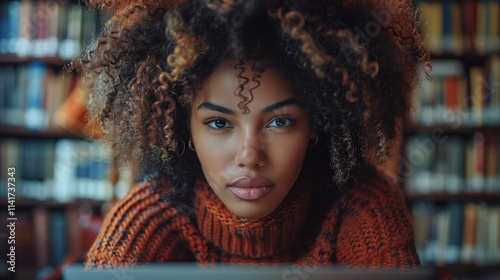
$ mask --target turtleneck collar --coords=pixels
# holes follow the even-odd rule
[[[311,184],[296,184],[275,211],[265,217],[258,219],[245,219],[239,218],[228,209],[213,191],[206,181],[198,181],[196,195],[197,222],[199,229],[206,240],[227,253],[255,259],[268,257],[279,253],[292,247],[292,245],[300,240],[301,227],[307,215],[312,188]]]

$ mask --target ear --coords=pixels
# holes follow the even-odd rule
[[[315,131],[311,131],[310,138],[310,143],[311,145],[315,145],[317,144],[319,140],[318,135]]]
[[[312,130],[311,129],[310,138],[312,140],[317,139],[318,135],[317,135],[316,131]]]

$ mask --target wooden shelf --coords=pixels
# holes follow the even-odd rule
[[[106,201],[86,200],[77,200],[66,202],[60,202],[52,200],[45,200],[25,199],[20,198],[15,200],[15,206],[16,210],[19,209],[31,209],[36,207],[40,207],[54,209],[60,209],[78,206],[82,204],[87,204],[93,208],[100,207]],[[9,205],[6,197],[0,197],[0,207],[5,209]]]
[[[465,127],[466,126],[455,127],[451,125],[446,124],[438,125],[427,126],[416,124],[410,127],[409,127],[406,133],[415,133],[419,132],[430,133],[434,132],[438,133],[443,132],[447,134],[471,134],[475,132],[480,132],[488,134],[495,133],[500,133],[500,126],[496,125],[497,126],[487,126]]]
[[[489,59],[494,55],[499,54],[498,52],[490,52],[482,54],[477,53],[465,52],[466,53],[457,54],[459,55],[452,53],[445,53],[439,54],[431,53],[431,59],[434,60],[456,59],[464,61],[479,63],[484,62]]]
[[[496,202],[500,202],[500,193],[475,192],[467,193],[450,193],[440,192],[438,193],[422,194],[405,193],[406,200],[412,202],[421,200],[444,201],[442,202],[461,201],[477,201]]]
[[[474,264],[464,263],[466,264],[458,263],[456,264],[446,264],[424,265],[423,267],[431,268],[435,270],[440,277],[438,279],[468,279],[470,278],[461,278],[466,276],[471,277],[471,279],[497,279],[500,275],[500,263],[496,264],[490,264],[484,265]],[[491,278],[491,275],[495,275],[497,278]],[[484,277],[476,278],[480,275]],[[485,278],[485,276],[490,276],[490,278]],[[457,278],[458,275],[460,278]]]
[[[47,130],[41,131],[29,130],[25,128],[3,124],[0,124],[0,138],[7,138],[11,137],[12,138],[49,139],[74,138],[84,138],[83,136],[68,131],[61,128],[51,128]]]
[[[7,64],[20,64],[27,63],[35,61],[39,61],[53,66],[57,66],[61,67],[69,63],[71,61],[67,60],[64,60],[58,57],[33,57],[29,56],[25,57],[20,57],[15,55],[7,54],[0,54],[0,63]]]

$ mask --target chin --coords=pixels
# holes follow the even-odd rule
[[[255,219],[263,218],[264,217],[272,213],[277,207],[275,207],[271,209],[262,209],[264,208],[257,206],[259,205],[252,204],[254,205],[233,205],[233,207],[228,207],[229,210],[235,215],[240,218]]]

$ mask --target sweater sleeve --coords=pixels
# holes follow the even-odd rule
[[[419,259],[415,249],[413,227],[411,217],[407,210],[402,193],[397,183],[387,175],[379,172],[378,177],[361,182],[354,188],[346,192],[340,201],[341,208],[336,259],[340,264],[353,267],[376,268],[412,268],[420,265]]]
[[[180,238],[175,229],[178,223],[179,215],[176,209],[168,203],[162,201],[161,191],[154,181],[148,181],[138,185],[116,204],[107,215],[95,242],[87,254],[86,263],[86,268],[106,268],[122,266],[130,266],[140,262],[158,262],[172,260],[180,251],[178,247]]]

